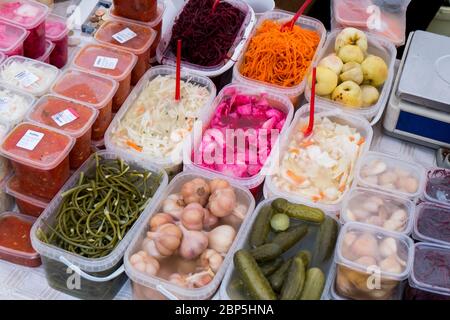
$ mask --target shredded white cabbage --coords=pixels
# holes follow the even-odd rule
[[[5,88],[0,86],[0,117],[1,121],[10,125],[13,126],[23,121],[25,116],[32,106],[29,101],[25,97]]]
[[[140,152],[151,157],[165,159],[169,158],[181,160],[182,146],[183,140],[191,131],[200,111],[210,97],[210,93],[207,88],[188,81],[181,81],[181,99],[178,103],[174,99],[176,80],[170,76],[159,76],[147,83],[137,99],[112,131],[111,140],[118,147]]]

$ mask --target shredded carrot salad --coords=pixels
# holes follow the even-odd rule
[[[239,70],[243,76],[256,80],[285,87],[291,87],[300,84],[304,78],[311,63],[321,38],[317,32],[311,30],[300,28],[297,24],[292,30],[281,32],[281,24],[271,20],[266,20],[261,25],[252,39],[244,56],[244,60]]]

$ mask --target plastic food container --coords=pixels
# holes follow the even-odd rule
[[[380,190],[384,190],[388,192],[413,199],[421,195],[425,184],[425,170],[421,165],[414,163],[405,161],[377,152],[368,152],[361,161],[357,171],[357,181],[359,185]]]
[[[390,232],[381,228],[354,222],[344,225],[338,239],[335,255],[335,261],[337,265],[335,285],[336,292],[343,297],[358,300],[384,300],[391,299],[396,296],[401,288],[401,282],[407,278],[411,270],[414,253],[413,241],[407,236],[394,232]]]
[[[148,22],[154,19],[157,14],[157,0],[135,0],[131,1],[127,0],[113,0],[114,8],[114,14],[118,15],[125,18],[144,22]]]
[[[39,239],[39,230],[48,231],[48,227],[55,223],[56,215],[62,203],[61,193],[73,188],[78,184],[80,172],[90,173],[96,168],[95,158],[91,157],[69,180],[35,223],[31,231],[31,235],[33,247],[41,254],[42,260],[48,283],[52,288],[73,296],[83,299],[112,299],[119,291],[128,278],[124,272],[123,261],[124,253],[136,233],[148,219],[153,209],[155,203],[159,201],[161,194],[167,185],[167,176],[163,170],[151,164],[133,159],[121,158],[134,169],[149,170],[156,174],[161,175],[161,182],[150,203],[141,214],[132,227],[109,255],[98,259],[84,257],[69,252],[55,246],[46,244]],[[67,286],[68,281],[77,273],[80,284],[79,289]],[[97,152],[103,159],[117,159],[118,155],[108,152]]]
[[[450,278],[448,268],[450,261],[450,248],[447,246],[443,246],[427,243],[417,243],[415,246],[414,262],[409,280],[409,284],[413,292],[405,292],[405,300],[450,300]]]
[[[36,219],[35,218],[12,212],[5,212],[0,214],[0,259],[16,264],[28,267],[37,267],[41,265],[40,255],[35,251],[31,245],[30,236],[30,230]]]
[[[70,165],[71,169],[77,169],[88,159],[91,153],[91,146],[92,126],[97,118],[99,111],[91,107],[69,100],[55,96],[50,95],[46,95],[38,101],[28,115],[27,120],[41,124],[63,132],[77,140],[69,155]]]
[[[255,207],[255,201],[248,190],[230,182],[236,194],[237,202],[246,206],[247,210],[245,217],[239,229],[231,246],[226,255],[222,264],[211,282],[205,286],[193,289],[181,287],[162,278],[154,276],[152,277],[138,271],[130,264],[130,257],[140,250],[141,244],[147,233],[148,229],[148,222],[142,225],[127,250],[124,257],[125,271],[132,281],[133,293],[133,298],[138,299],[202,300],[210,299],[218,289],[225,273],[232,260],[235,251],[246,236],[248,228],[248,223],[253,217],[252,213]],[[160,212],[164,201],[169,195],[180,192],[181,188],[183,184],[196,178],[202,178],[208,180],[214,179],[216,177],[207,173],[183,172],[176,176],[171,182],[159,200],[153,208],[150,216]]]
[[[341,213],[341,220],[344,224],[353,221],[377,226],[385,229],[391,231],[399,232],[408,235],[411,233],[413,225],[415,205],[412,201],[405,198],[400,197],[384,192],[361,188],[355,188],[350,191],[348,195],[343,201]]]
[[[450,205],[450,170],[441,168],[433,168],[428,171],[427,175],[426,184],[424,191],[424,196],[426,201],[433,202],[444,205]]]
[[[29,216],[38,217],[43,212],[50,202],[48,199],[37,197],[30,194],[25,193],[21,185],[19,180],[13,175],[6,183],[5,188],[5,192],[11,196],[15,198],[16,203],[21,213]]]
[[[194,131],[189,142],[184,145],[184,156],[183,160],[185,169],[190,170],[198,170],[211,172],[225,179],[232,181],[237,184],[249,189],[256,198],[262,193],[262,185],[266,176],[267,170],[271,163],[272,159],[278,154],[279,150],[280,137],[283,137],[287,131],[293,117],[294,109],[290,101],[286,97],[269,92],[264,89],[260,89],[255,87],[242,84],[230,84],[222,89],[212,104],[204,118],[202,118],[203,124],[202,133]],[[219,172],[205,167],[194,159],[201,159],[200,147],[203,137],[204,131],[210,127],[210,123],[214,116],[217,108],[223,100],[227,98],[229,92],[235,90],[237,93],[249,96],[264,96],[272,107],[282,111],[286,116],[286,121],[278,135],[276,143],[272,145],[272,149],[265,162],[262,169],[256,174],[250,177],[236,177],[232,172],[226,173]],[[233,166],[238,165],[233,162]]]
[[[387,79],[381,88],[379,88],[380,95],[377,103],[371,107],[363,108],[352,108],[326,98],[322,97],[316,95],[316,102],[317,102],[334,107],[340,108],[345,111],[365,118],[371,121],[377,114],[381,114],[376,120],[377,122],[380,118],[382,113],[386,105],[392,88],[395,72],[395,66],[397,51],[394,45],[386,39],[366,32],[368,41],[368,54],[372,54],[381,57],[386,63],[389,70],[389,74]],[[330,54],[335,52],[335,42],[338,35],[343,29],[338,29],[331,32],[328,36],[323,48],[318,56],[316,61],[318,62]],[[306,84],[305,95],[306,98],[309,102],[311,98],[311,88]]]
[[[49,12],[49,8],[46,6],[34,1],[22,0],[4,0],[0,5],[0,20],[6,21],[15,25],[17,25],[29,31],[29,35],[24,42],[24,52],[25,56],[34,59],[43,55],[45,51],[45,20]]]
[[[244,77],[239,71],[244,60],[244,55],[251,41],[247,41],[242,51],[243,53],[239,58],[234,66],[233,73],[233,81],[246,84],[254,85],[263,88],[269,92],[288,96],[296,108],[299,103],[301,95],[303,94],[306,85],[308,72],[306,72],[305,78],[301,83],[296,86],[290,87],[284,87]],[[319,53],[322,49],[326,36],[326,30],[323,24],[318,20],[310,17],[302,16],[296,22],[300,27],[316,31],[320,36],[320,41],[314,57],[311,63],[311,66],[315,62]],[[293,18],[294,14],[283,10],[274,10],[264,14],[258,21],[252,33],[248,38],[249,39],[253,38],[257,29],[258,29],[265,20],[287,21]]]
[[[46,40],[46,49],[45,54],[40,57],[35,59],[37,60],[45,63],[50,64],[50,57],[55,47],[55,44],[49,40]]]
[[[168,76],[175,77],[176,72],[175,68],[164,66],[152,67],[142,78],[140,82],[136,85],[121,109],[119,111],[114,118],[105,135],[105,144],[107,149],[118,153],[119,154],[125,153],[131,156],[139,158],[144,158],[152,162],[165,169],[170,177],[178,173],[182,170],[182,164],[181,153],[179,159],[174,159],[172,156],[155,158],[144,154],[131,147],[120,146],[114,141],[113,134],[119,125],[121,120],[125,117],[128,111],[135,107],[135,103],[145,89],[147,84],[159,76]],[[193,83],[203,86],[210,92],[210,96],[208,100],[200,110],[201,110],[198,116],[202,120],[209,111],[210,113],[210,106],[216,94],[216,89],[211,80],[205,77],[194,75],[182,69],[181,74],[181,78],[184,82],[188,80]]]
[[[52,88],[52,93],[72,99],[79,102],[87,104],[96,108],[99,112],[97,119],[93,124],[92,133],[92,141],[98,141],[102,140],[107,129],[112,119],[112,100],[118,88],[118,83],[111,79],[104,77],[95,75],[91,73],[69,69],[63,73]]]
[[[223,300],[248,300],[253,298],[245,290],[239,282],[239,274],[235,267],[232,261],[226,273],[220,289],[220,298]],[[313,256],[312,260],[315,260],[316,241],[320,225],[306,222],[300,222],[300,224],[304,224],[308,226],[308,234],[292,248],[285,252],[282,257],[286,259],[293,256],[298,252],[302,250],[308,250]],[[239,241],[236,248],[236,251],[243,249],[250,249],[249,240],[251,231],[257,217],[262,209],[270,205],[276,198],[270,198],[259,203],[251,217],[244,235]],[[334,262],[333,257],[333,253],[329,258],[322,262],[311,261],[309,268],[314,267],[321,269],[325,276],[326,281],[322,295],[321,300],[327,300],[327,289],[332,278],[331,278]],[[334,214],[331,212],[325,212],[328,219],[333,219]],[[291,219],[291,226],[294,225],[294,219]],[[339,222],[337,227],[340,227]]]
[[[421,241],[437,243],[443,245],[450,246],[450,207],[443,206],[438,204],[423,202],[417,206],[415,215],[413,235],[414,239]]]
[[[0,54],[0,65],[6,58],[6,57],[1,51]]]
[[[117,112],[125,101],[131,90],[131,73],[137,62],[137,57],[132,53],[107,46],[94,44],[90,44],[85,46],[78,52],[73,61],[74,66],[82,70],[105,76],[117,81],[120,84],[113,99],[113,111]]]
[[[17,178],[19,179],[21,187],[29,194],[47,199],[52,199],[70,176],[69,153],[72,150],[75,140],[69,136],[50,129],[45,128],[35,124],[24,122],[13,129],[4,140],[0,147],[0,151],[3,155],[11,160]]]
[[[26,115],[31,108],[34,103],[35,103],[35,99],[32,95],[22,91],[20,91],[13,87],[3,83],[0,83],[0,116],[1,122],[6,124],[11,127],[13,127],[17,124],[23,121]]]
[[[135,54],[138,58],[136,65],[133,70],[131,76],[131,84],[133,85],[137,84],[146,71],[151,67],[150,62],[151,56],[154,56],[155,52],[151,52],[155,46],[153,45],[157,34],[154,30],[145,26],[121,21],[112,20],[103,24],[95,34],[95,39],[99,42],[107,46],[111,46]]]
[[[230,69],[241,54],[246,41],[247,41],[249,35],[255,24],[256,20],[255,14],[253,10],[245,1],[239,0],[223,0],[226,2],[237,8],[246,15],[243,23],[237,35],[235,40],[228,53],[229,59],[216,66],[202,66],[186,62],[182,62],[182,67],[194,73],[209,77],[216,77],[221,75]],[[159,63],[166,65],[176,66],[176,52],[171,52],[169,45],[172,35],[172,31],[174,22],[184,9],[184,4],[167,30],[160,42],[157,49],[157,58]]]
[[[0,22],[0,52],[7,56],[20,55],[24,55],[24,48],[23,44],[28,35],[28,31],[18,26],[14,25],[1,21]]]
[[[50,64],[51,64],[58,68],[61,68],[65,66],[68,60],[69,51],[68,49],[69,29],[64,18],[56,15],[50,14],[45,22],[46,39],[51,41],[55,46],[55,47],[50,56]]]
[[[0,213],[3,212],[13,209],[14,204],[14,200],[13,199],[5,190],[5,186],[7,182],[6,178],[2,180],[0,180]]]
[[[0,156],[0,184],[3,182],[10,173],[10,167],[9,160],[5,158]],[[10,127],[9,126],[2,123],[0,123],[0,141],[4,140],[3,139],[7,134],[10,129]],[[0,212],[2,211],[1,209]]]
[[[0,80],[23,91],[27,92],[38,97],[47,93],[59,74],[59,70],[53,66],[39,61],[19,56],[11,56],[0,67]]]
[[[361,149],[358,161],[353,165],[353,171],[356,171],[355,168],[360,161],[362,156],[369,150],[372,141],[373,131],[369,123],[363,118],[347,114],[339,110],[330,108],[320,104],[316,104],[315,109],[315,119],[326,117],[334,122],[354,128],[358,131],[365,141],[364,147]],[[317,206],[327,211],[334,212],[341,211],[342,202],[354,182],[349,182],[345,191],[337,201],[328,204],[318,201],[314,201],[310,198],[294,192],[286,192],[277,187],[274,180],[274,175],[279,171],[276,165],[281,162],[278,161],[273,163],[271,174],[266,177],[264,188],[264,198],[276,197],[281,197],[293,202],[301,202],[311,206]],[[297,129],[302,120],[309,119],[309,105],[306,105],[297,111],[291,124],[284,137],[280,146],[279,161],[283,158],[284,154],[289,151],[288,147],[290,142],[294,136]],[[356,172],[349,172],[349,177],[355,176]]]

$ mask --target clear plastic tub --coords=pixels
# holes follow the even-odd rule
[[[362,188],[354,188],[349,192],[348,196],[344,199],[340,216],[343,223],[354,221],[368,224],[378,226],[390,231],[400,232],[406,235],[410,234],[412,230],[414,217],[415,205],[411,200],[393,195],[389,193]]]
[[[89,157],[91,153],[91,147],[92,127],[99,114],[98,110],[92,107],[59,97],[51,95],[47,95],[39,99],[27,116],[27,120],[41,124],[62,132],[76,139],[76,143],[69,155],[70,167],[75,170],[79,168]]]
[[[29,267],[37,267],[41,265],[41,260],[39,254],[31,247],[30,234],[29,232],[36,219],[32,217],[12,212],[5,212],[0,214],[0,259],[8,261],[12,263]]]
[[[28,31],[18,26],[14,25],[1,21],[0,22],[0,52],[7,56],[20,55],[24,55],[24,48],[23,44],[28,35]]]
[[[412,297],[405,295],[405,299],[410,300],[450,300],[450,278],[448,268],[450,261],[450,249],[448,246],[444,246],[428,243],[416,243],[415,248],[414,261],[411,273],[409,279],[409,285],[418,292],[415,292]]]
[[[326,203],[319,201],[315,201],[310,197],[303,196],[297,193],[284,191],[277,187],[274,180],[274,176],[278,171],[278,164],[288,150],[289,144],[295,134],[298,127],[303,120],[309,121],[309,105],[305,105],[301,109],[297,111],[291,124],[284,137],[280,146],[279,161],[274,162],[271,170],[271,174],[266,177],[264,188],[264,194],[265,198],[274,197],[281,197],[294,202],[300,201],[310,206],[318,206],[327,211],[334,212],[340,211],[342,204],[344,198],[354,183],[353,178],[356,174],[356,167],[365,153],[369,150],[373,136],[373,131],[367,120],[357,116],[346,114],[342,110],[332,109],[326,106],[317,103],[315,107],[316,110],[315,119],[328,117],[327,118],[339,124],[348,126],[356,129],[365,141],[363,148],[359,151],[359,158],[353,166],[349,173],[349,179],[346,188],[340,197],[333,203]]]
[[[113,0],[114,9],[114,13],[119,16],[129,19],[144,22],[148,22],[153,20],[157,14],[157,0]]]
[[[50,57],[52,53],[55,48],[55,44],[51,41],[50,40],[46,40],[46,49],[45,54],[40,57],[35,59],[37,60],[45,63],[50,64]]]
[[[3,155],[11,160],[16,175],[19,180],[22,187],[27,193],[51,200],[70,176],[69,153],[72,149],[76,139],[53,130],[34,124],[24,122],[13,129],[4,140],[0,147],[0,151]]]
[[[182,67],[192,72],[203,76],[212,77],[218,77],[233,67],[234,64],[241,54],[245,44],[255,24],[256,20],[255,14],[253,10],[245,1],[239,0],[223,0],[246,14],[246,16],[233,44],[229,50],[228,55],[229,59],[216,66],[206,67],[186,62],[182,62]],[[169,45],[172,35],[174,19],[159,43],[156,54],[159,63],[166,65],[176,66],[176,52],[171,52]],[[177,15],[176,19],[182,12],[185,6],[183,5]]]
[[[0,54],[0,65],[6,58],[6,57],[1,51]]]
[[[158,165],[166,170],[169,176],[173,176],[182,170],[182,160],[181,155],[175,159],[171,155],[164,157],[161,156],[157,158],[146,155],[129,146],[123,144],[119,145],[114,140],[113,135],[117,128],[120,122],[126,115],[128,111],[134,108],[136,100],[138,99],[148,83],[159,76],[169,76],[174,77],[176,73],[175,67],[159,66],[152,68],[142,77],[140,81],[135,87],[121,109],[114,118],[105,135],[105,144],[107,149],[118,153],[119,154],[125,153],[131,156],[139,158],[144,158]],[[216,89],[211,80],[205,77],[194,75],[183,70],[182,69],[181,76],[182,81],[189,81],[204,87],[210,92],[210,96],[208,100],[200,110],[198,117],[201,119],[209,112],[211,104],[216,94]]]
[[[35,101],[34,96],[3,83],[0,83],[0,116],[1,122],[11,127],[13,127],[17,124],[23,121],[26,115],[31,108]]]
[[[159,168],[151,164],[133,159],[119,157],[133,168],[141,170],[149,170],[156,174],[161,176],[161,182],[150,203],[143,211],[132,227],[109,255],[98,259],[82,257],[41,241],[38,236],[38,231],[47,232],[54,223],[63,200],[60,194],[78,185],[80,172],[91,173],[95,168],[95,158],[92,157],[71,177],[36,222],[31,231],[31,238],[33,246],[41,255],[44,269],[48,283],[52,288],[73,296],[84,299],[112,299],[119,291],[127,280],[123,265],[124,252],[137,232],[147,221],[156,203],[158,203],[162,192],[166,188],[168,179],[166,173]],[[97,153],[104,159],[115,159],[120,158],[113,153],[101,151]],[[80,286],[67,286],[76,274],[78,277]]]
[[[19,56],[10,56],[0,67],[0,80],[23,91],[27,92],[38,97],[47,93],[59,74],[59,70],[53,66],[39,61]]]
[[[5,212],[11,210],[14,206],[14,202],[13,198],[9,195],[5,189],[6,189],[7,179],[0,179],[0,213]]]
[[[45,24],[46,34],[46,39],[51,41],[54,43],[55,47],[50,56],[50,63],[56,67],[61,69],[67,64],[69,53],[68,45],[69,35],[68,35],[70,30],[68,29],[66,20],[62,17],[56,15],[50,14],[46,20]]]
[[[308,227],[308,232],[306,236],[294,246],[281,256],[286,259],[295,256],[300,250],[306,250],[310,252],[313,257],[309,267],[318,267],[324,274],[326,281],[322,295],[320,300],[327,300],[327,289],[329,286],[329,281],[332,280],[331,274],[332,275],[334,260],[333,261],[334,250],[326,260],[322,262],[317,262],[315,258],[316,242],[320,225],[311,223],[304,222]],[[243,291],[242,285],[234,285],[239,278],[238,272],[235,267],[233,262],[231,262],[220,288],[220,296],[221,300],[248,300],[252,298],[248,293]],[[257,217],[262,209],[270,205],[276,198],[270,198],[259,203],[251,217],[243,237],[239,241],[236,248],[236,251],[243,249],[250,249],[248,242],[253,225]],[[335,220],[334,215],[332,212],[325,212],[328,219],[332,219],[336,221],[338,228],[340,228],[340,224]],[[294,219],[291,219],[291,225],[294,225]]]
[[[3,20],[19,26],[29,31],[28,37],[24,40],[24,56],[34,59],[43,55],[45,51],[45,20],[49,12],[49,7],[34,1],[24,0],[5,0],[0,3],[0,20]]]
[[[297,107],[301,100],[300,99],[305,89],[307,78],[309,71],[306,73],[305,77],[301,83],[295,86],[289,88],[271,84],[245,77],[239,72],[244,59],[244,55],[251,41],[247,40],[245,46],[242,51],[243,53],[239,58],[234,66],[233,73],[233,81],[246,84],[251,84],[263,88],[269,92],[288,96],[292,100],[293,105]],[[326,38],[326,30],[323,24],[318,20],[310,17],[302,16],[297,20],[296,24],[303,28],[316,31],[320,36],[320,41],[314,57],[311,63],[312,66],[316,60],[318,55],[321,50]],[[266,13],[259,19],[252,33],[247,39],[251,39],[257,30],[265,20],[287,21],[293,18],[294,14],[286,11],[276,9]]]
[[[131,73],[137,62],[137,56],[129,52],[107,46],[96,44],[88,44],[78,52],[73,61],[73,65],[81,70],[108,77],[118,82],[119,86],[114,96],[112,108],[113,112],[117,112],[125,101],[131,90]]]
[[[253,219],[252,213],[255,207],[255,201],[248,190],[230,182],[231,185],[235,191],[237,202],[246,206],[245,217],[234,239],[233,243],[224,258],[223,262],[210,283],[200,288],[191,289],[182,287],[172,283],[160,277],[155,276],[151,277],[134,269],[130,262],[130,257],[140,249],[142,241],[147,233],[148,229],[148,223],[141,226],[126,252],[124,258],[125,269],[132,282],[133,292],[133,298],[138,299],[204,300],[211,299],[217,290],[227,269],[233,258],[234,253],[247,234],[249,221]],[[214,179],[215,176],[205,173],[197,173],[188,171],[179,174],[173,179],[159,200],[153,208],[150,216],[160,212],[163,202],[169,195],[180,192],[181,188],[183,184],[196,178],[202,178],[208,180]]]
[[[256,87],[242,84],[230,84],[221,90],[206,114],[201,119],[203,123],[202,131],[196,130],[192,133],[191,137],[184,146],[183,159],[185,169],[190,170],[197,170],[211,172],[225,179],[232,181],[237,184],[249,189],[256,198],[262,193],[262,185],[266,176],[268,167],[270,166],[272,159],[278,155],[280,141],[287,131],[293,117],[294,109],[288,98]],[[278,134],[278,137],[262,167],[257,173],[250,177],[236,177],[232,172],[224,173],[207,168],[202,165],[201,161],[196,161],[195,159],[201,160],[202,154],[197,154],[203,139],[203,133],[210,127],[210,123],[214,116],[219,105],[230,94],[227,92],[234,91],[242,95],[264,97],[269,102],[270,106],[283,112],[286,116],[285,124]],[[238,165],[235,163],[231,163],[232,166]],[[249,147],[244,147],[250,151]],[[245,128],[245,123],[242,127]],[[194,161],[191,157],[194,156]]]
[[[106,131],[112,120],[112,100],[118,88],[118,83],[115,81],[106,77],[98,76],[88,72],[84,72],[76,70],[69,69],[62,74],[51,89],[52,93],[90,105],[100,111],[96,121],[94,122],[92,132],[92,141],[98,141],[102,140]]]
[[[48,199],[37,197],[30,194],[25,193],[21,185],[19,180],[13,175],[6,183],[5,188],[5,192],[11,196],[14,197],[18,208],[21,213],[29,216],[38,217],[43,212],[50,202]]]
[[[424,197],[426,201],[433,202],[444,205],[450,206],[450,169],[437,168],[433,168],[428,171],[427,176],[426,183],[424,191]]]
[[[410,238],[396,232],[390,232],[377,227],[355,222],[351,222],[344,225],[338,239],[335,255],[335,261],[337,265],[335,290],[342,297],[358,300],[385,300],[394,298],[401,289],[401,284],[408,276],[412,268],[414,252],[414,244]]]
[[[414,199],[421,195],[425,184],[425,170],[421,165],[396,158],[377,152],[368,152],[361,161],[357,169],[357,183],[362,186],[375,189],[382,190],[408,198]]]
[[[11,170],[9,160],[5,158],[0,156],[0,185],[9,175]],[[6,125],[7,124],[0,123],[0,141],[3,141],[4,137],[7,135],[9,130],[10,130],[10,126]],[[0,212],[2,211],[1,209]]]
[[[436,243],[450,247],[450,206],[444,206],[434,203],[422,202],[417,206],[414,221],[413,238],[419,241],[431,242]]]
[[[387,103],[392,88],[395,72],[395,66],[397,51],[394,45],[386,39],[367,32],[368,46],[368,54],[372,54],[381,57],[387,64],[389,71],[388,78],[379,90],[380,94],[378,101],[375,105],[365,108],[352,108],[326,98],[316,95],[316,101],[326,105],[339,108],[345,111],[365,118],[370,121],[379,114],[381,114],[375,121],[378,121]],[[335,42],[338,35],[343,29],[338,29],[331,32],[328,36],[323,48],[318,56],[316,61],[319,62],[328,55],[335,52]],[[311,98],[311,89],[307,83],[305,91],[305,97],[309,102]]]
[[[124,50],[135,54],[138,58],[136,65],[132,71],[131,80],[131,85],[136,85],[147,70],[151,67],[150,63],[150,59],[156,52],[151,52],[156,38],[157,32],[150,28],[142,25],[115,20],[104,22],[95,34],[95,39],[102,44]]]

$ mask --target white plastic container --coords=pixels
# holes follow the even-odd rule
[[[335,261],[337,265],[336,274],[336,291],[338,295],[357,300],[381,300],[392,299],[397,296],[404,280],[408,278],[413,264],[414,248],[413,241],[407,236],[394,232],[390,232],[381,228],[354,222],[344,224],[337,242],[335,254]],[[388,258],[396,260],[388,262]]]
[[[409,162],[380,153],[376,152],[369,152],[362,159],[357,169],[357,181],[358,185],[370,188],[381,190],[411,199],[415,199],[421,195],[424,188],[426,176],[424,168],[420,165],[415,163]]]
[[[23,91],[18,90],[16,87],[11,86],[4,83],[0,83],[0,121],[12,127],[24,120],[26,115],[29,111],[35,102],[35,97],[32,95]]]
[[[450,223],[450,206],[443,206],[438,204],[426,202],[422,202],[417,206],[414,221],[413,238],[418,241],[431,242],[450,247],[450,241],[448,238],[448,231]]]
[[[237,202],[247,206],[247,212],[233,243],[226,255],[221,266],[210,283],[204,287],[193,289],[183,288],[159,277],[151,277],[135,270],[131,265],[129,261],[130,257],[135,253],[140,250],[141,244],[148,230],[147,223],[141,225],[125,254],[124,259],[125,269],[132,282],[134,298],[143,299],[198,300],[202,300],[211,299],[219,287],[223,277],[233,259],[233,255],[240,244],[246,237],[249,223],[254,217],[253,213],[255,206],[255,200],[249,191],[229,181],[235,191],[237,198]],[[195,178],[201,178],[209,180],[216,177],[205,172],[206,173],[199,173],[187,171],[179,174],[174,178],[153,208],[150,216],[159,212],[163,202],[169,195],[180,191],[181,185]]]
[[[4,53],[0,52],[0,65],[6,58],[6,57]]]
[[[220,296],[221,300],[248,300],[252,298],[244,293],[232,288],[231,287],[232,282],[238,278],[238,273],[233,263],[233,261],[228,269],[220,288]],[[292,248],[282,255],[284,257],[291,257],[301,250],[307,250],[314,255],[319,224],[308,224],[308,234]],[[259,203],[248,224],[245,235],[239,242],[235,251],[242,249],[250,249],[248,243],[251,231],[256,218],[264,207],[270,206],[273,201],[278,198],[270,198]],[[332,255],[327,261],[318,265],[314,265],[314,267],[319,267],[325,275],[326,281],[322,295],[321,300],[327,300],[328,295],[326,290],[329,286],[329,281],[332,280],[331,274],[332,272],[332,267],[334,263]],[[328,218],[335,219],[333,212],[325,212]],[[291,220],[291,225],[293,225],[294,220]],[[340,227],[339,222],[338,225]]]
[[[414,217],[415,205],[411,200],[393,195],[385,192],[362,188],[354,188],[349,193],[343,202],[340,218],[344,224],[353,221],[378,226],[390,231],[399,232],[406,235],[411,234]]]
[[[164,171],[154,165],[130,158],[120,157],[128,164],[135,168],[149,170],[162,176],[161,182],[150,203],[141,214],[132,227],[109,255],[98,259],[92,259],[73,254],[55,246],[44,243],[38,237],[38,230],[49,231],[48,227],[54,224],[58,210],[63,202],[61,194],[77,185],[79,180],[80,172],[88,172],[95,169],[95,159],[93,155],[67,182],[41,215],[34,225],[31,231],[32,246],[41,254],[42,261],[49,285],[55,289],[80,298],[89,299],[111,299],[115,296],[127,279],[122,263],[123,254],[137,231],[146,223],[153,208],[160,198],[161,194],[167,185],[168,178]],[[80,290],[72,290],[66,285],[75,272],[79,275]],[[115,159],[119,158],[115,153],[103,151],[97,154],[105,159]]]
[[[213,78],[221,75],[231,68],[232,68],[236,61],[239,57],[255,24],[256,20],[255,14],[253,10],[245,1],[239,0],[223,0],[226,2],[239,9],[240,11],[244,12],[246,16],[233,44],[230,49],[228,55],[230,58],[226,61],[216,66],[206,67],[186,62],[182,62],[182,67],[193,73]],[[158,46],[156,54],[158,62],[165,65],[176,66],[176,54],[167,49],[172,37],[172,31],[174,22],[182,12],[186,3],[182,7],[162,38]]]
[[[46,50],[44,54],[40,57],[35,59],[37,60],[45,63],[50,64],[50,56],[55,48],[55,44],[51,41],[47,39],[45,42],[46,42]]]
[[[427,175],[426,184],[424,190],[424,197],[426,201],[432,202],[443,205],[450,206],[450,184],[446,184],[446,181],[450,181],[450,169],[436,168],[432,168],[428,170]],[[435,186],[433,180],[441,179],[439,186]]]
[[[366,32],[368,41],[368,54],[372,54],[381,57],[387,64],[389,72],[387,80],[379,90],[380,94],[378,102],[373,106],[365,108],[352,108],[326,98],[316,95],[316,101],[333,107],[340,108],[345,111],[365,118],[371,121],[371,125],[375,125],[379,121],[387,103],[392,87],[395,74],[395,66],[397,51],[394,45],[388,40],[382,37]],[[328,36],[323,48],[317,58],[317,63],[330,54],[335,52],[335,42],[338,35],[343,29],[338,29],[331,32]],[[306,84],[305,96],[309,103],[311,97],[311,88]]]
[[[194,131],[191,137],[184,146],[183,159],[185,170],[194,170],[202,172],[206,171],[216,174],[222,178],[227,179],[250,190],[256,199],[262,190],[262,185],[266,177],[265,174],[271,163],[271,159],[277,155],[279,150],[280,140],[286,133],[293,117],[294,109],[292,104],[287,97],[266,91],[264,87],[262,89],[252,86],[238,83],[228,85],[221,90],[209,109],[205,115],[201,120],[203,121],[202,134],[199,134]],[[217,108],[223,99],[227,96],[226,91],[236,89],[238,93],[251,96],[259,96],[263,95],[268,100],[271,107],[281,110],[286,116],[286,121],[282,129],[279,134],[277,141],[273,146],[271,152],[266,161],[263,167],[259,173],[251,177],[243,178],[227,175],[218,171],[214,171],[192,161],[192,151],[198,150],[203,138],[203,133],[209,126],[211,121],[215,114]]]
[[[181,153],[179,160],[175,161],[170,156],[168,157],[151,158],[147,155],[141,153],[134,149],[130,148],[125,149],[117,145],[112,138],[112,134],[117,128],[121,120],[126,114],[130,108],[134,107],[135,102],[139,97],[149,82],[159,76],[169,76],[174,77],[176,73],[176,69],[169,66],[157,66],[148,70],[135,87],[113,120],[105,134],[105,144],[107,149],[118,154],[126,154],[133,157],[147,160],[154,163],[163,168],[168,172],[169,176],[173,176],[182,170]],[[207,88],[210,93],[209,99],[201,109],[198,116],[200,120],[210,113],[210,106],[216,94],[216,88],[212,81],[206,77],[194,75],[182,69],[181,76],[182,81],[189,81]]]
[[[327,106],[316,104],[315,109],[315,120],[319,117],[327,117],[333,121],[355,128],[365,140],[364,146],[360,152],[359,160],[355,163],[354,174],[356,177],[356,171],[355,169],[363,156],[369,150],[373,136],[373,131],[369,123],[363,118],[345,113],[341,110],[335,109],[331,109]],[[337,213],[341,208],[343,200],[347,193],[355,182],[354,180],[348,187],[347,190],[335,203],[329,204],[319,202],[315,202],[301,195],[295,193],[282,191],[275,184],[273,180],[273,176],[270,175],[266,177],[264,188],[264,196],[266,199],[272,197],[281,197],[287,199],[292,202],[301,202],[311,206],[316,206],[324,210]],[[298,110],[295,115],[291,125],[284,136],[280,148],[280,160],[282,160],[284,155],[287,151],[291,140],[301,120],[309,118],[309,105],[305,105]],[[272,173],[277,172],[277,168],[273,167]],[[274,162],[273,165],[279,164],[279,162]]]
[[[255,27],[249,37],[242,51],[243,54],[239,57],[239,59],[234,66],[233,73],[233,81],[235,82],[254,85],[260,87],[269,92],[276,94],[281,94],[290,98],[294,106],[299,104],[301,95],[303,94],[306,84],[309,70],[306,72],[305,77],[301,83],[296,86],[290,87],[284,87],[244,77],[240,72],[240,67],[243,62],[245,53],[246,52],[251,40],[255,34],[257,30],[265,20],[280,20],[286,22],[294,17],[294,14],[290,12],[278,9],[265,13],[258,21]],[[303,28],[316,31],[320,37],[320,41],[314,57],[311,63],[313,65],[322,49],[326,36],[326,30],[323,24],[319,20],[306,16],[302,16],[297,20],[296,24]]]

